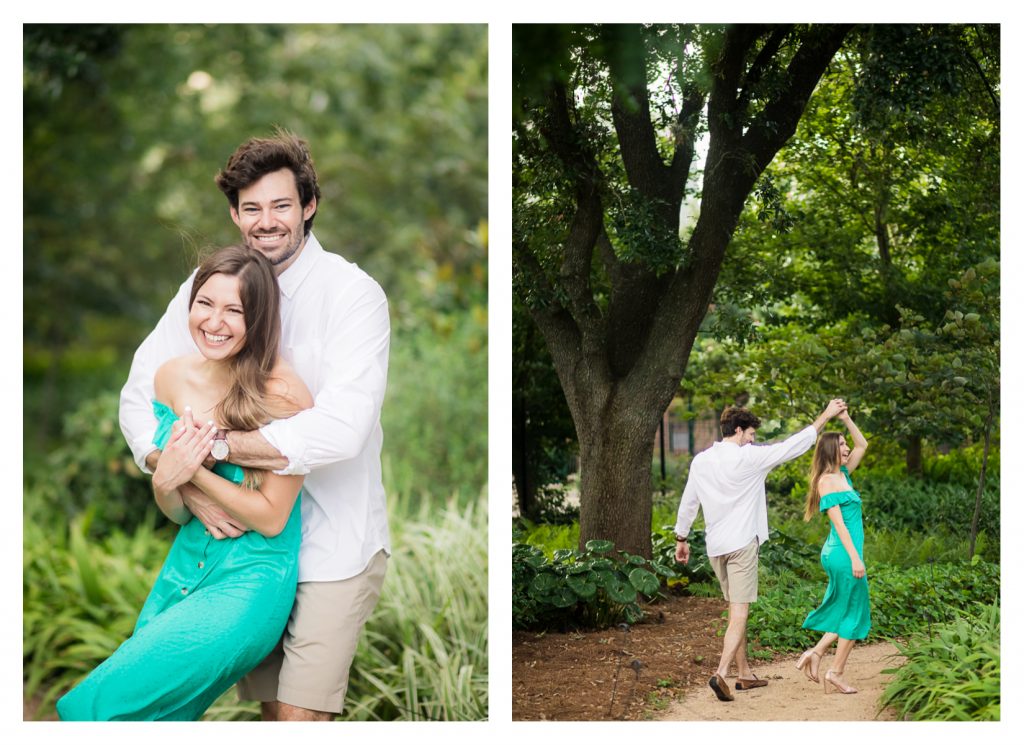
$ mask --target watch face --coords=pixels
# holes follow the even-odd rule
[[[226,440],[214,440],[211,450],[211,454],[214,459],[219,461],[223,460],[228,456],[229,448]]]

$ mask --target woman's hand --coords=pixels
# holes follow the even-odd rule
[[[846,404],[844,400],[839,398],[831,400],[827,406],[824,413],[827,418],[841,417],[846,410]]]
[[[853,557],[851,560],[853,577],[858,579],[864,577],[866,573],[866,568],[862,560],[858,557]]]
[[[196,427],[192,419],[191,410],[187,407],[182,419],[175,425],[167,445],[162,452],[157,468],[153,475],[153,482],[155,487],[165,492],[169,492],[190,481],[210,453],[213,435],[216,429],[212,420],[202,427]]]

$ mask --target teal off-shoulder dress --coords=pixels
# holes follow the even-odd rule
[[[237,538],[214,539],[197,518],[181,526],[155,584],[143,606],[131,637],[56,704],[61,720],[197,720],[218,697],[263,660],[281,638],[295,598],[301,530],[299,494],[284,531],[269,539],[252,530]],[[163,448],[178,417],[163,403],[153,402],[159,426],[153,443]],[[223,477],[240,484],[243,471],[237,466],[224,462],[213,469]]]
[[[867,637],[871,625],[869,591],[866,577],[854,578],[850,558],[833,525],[821,551],[821,563],[828,576],[828,585],[821,605],[810,613],[803,624],[803,628],[838,634],[841,638],[859,640]],[[849,532],[855,549],[863,562],[864,555],[864,537],[861,496],[853,487],[848,470],[845,466],[841,468],[850,489],[825,495],[821,498],[820,511],[824,512],[836,505],[840,507],[844,524]]]

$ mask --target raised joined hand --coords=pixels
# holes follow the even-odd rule
[[[847,406],[844,400],[840,398],[836,398],[831,400],[826,408],[825,413],[829,418],[832,418],[840,415],[846,412]]]

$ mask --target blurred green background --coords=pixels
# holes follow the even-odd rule
[[[127,635],[174,533],[153,507],[148,484],[132,463],[117,426],[117,397],[135,349],[156,322],[200,251],[239,239],[214,177],[238,143],[284,126],[310,142],[323,191],[314,231],[324,247],[354,261],[380,282],[390,299],[392,338],[388,391],[383,411],[385,480],[395,550],[382,600],[359,649],[345,716],[364,719],[486,719],[487,145],[487,28],[480,25],[24,25],[24,642],[26,717],[50,717],[54,699],[109,654]],[[251,718],[256,709],[238,705],[230,692],[206,715],[210,718]]]

